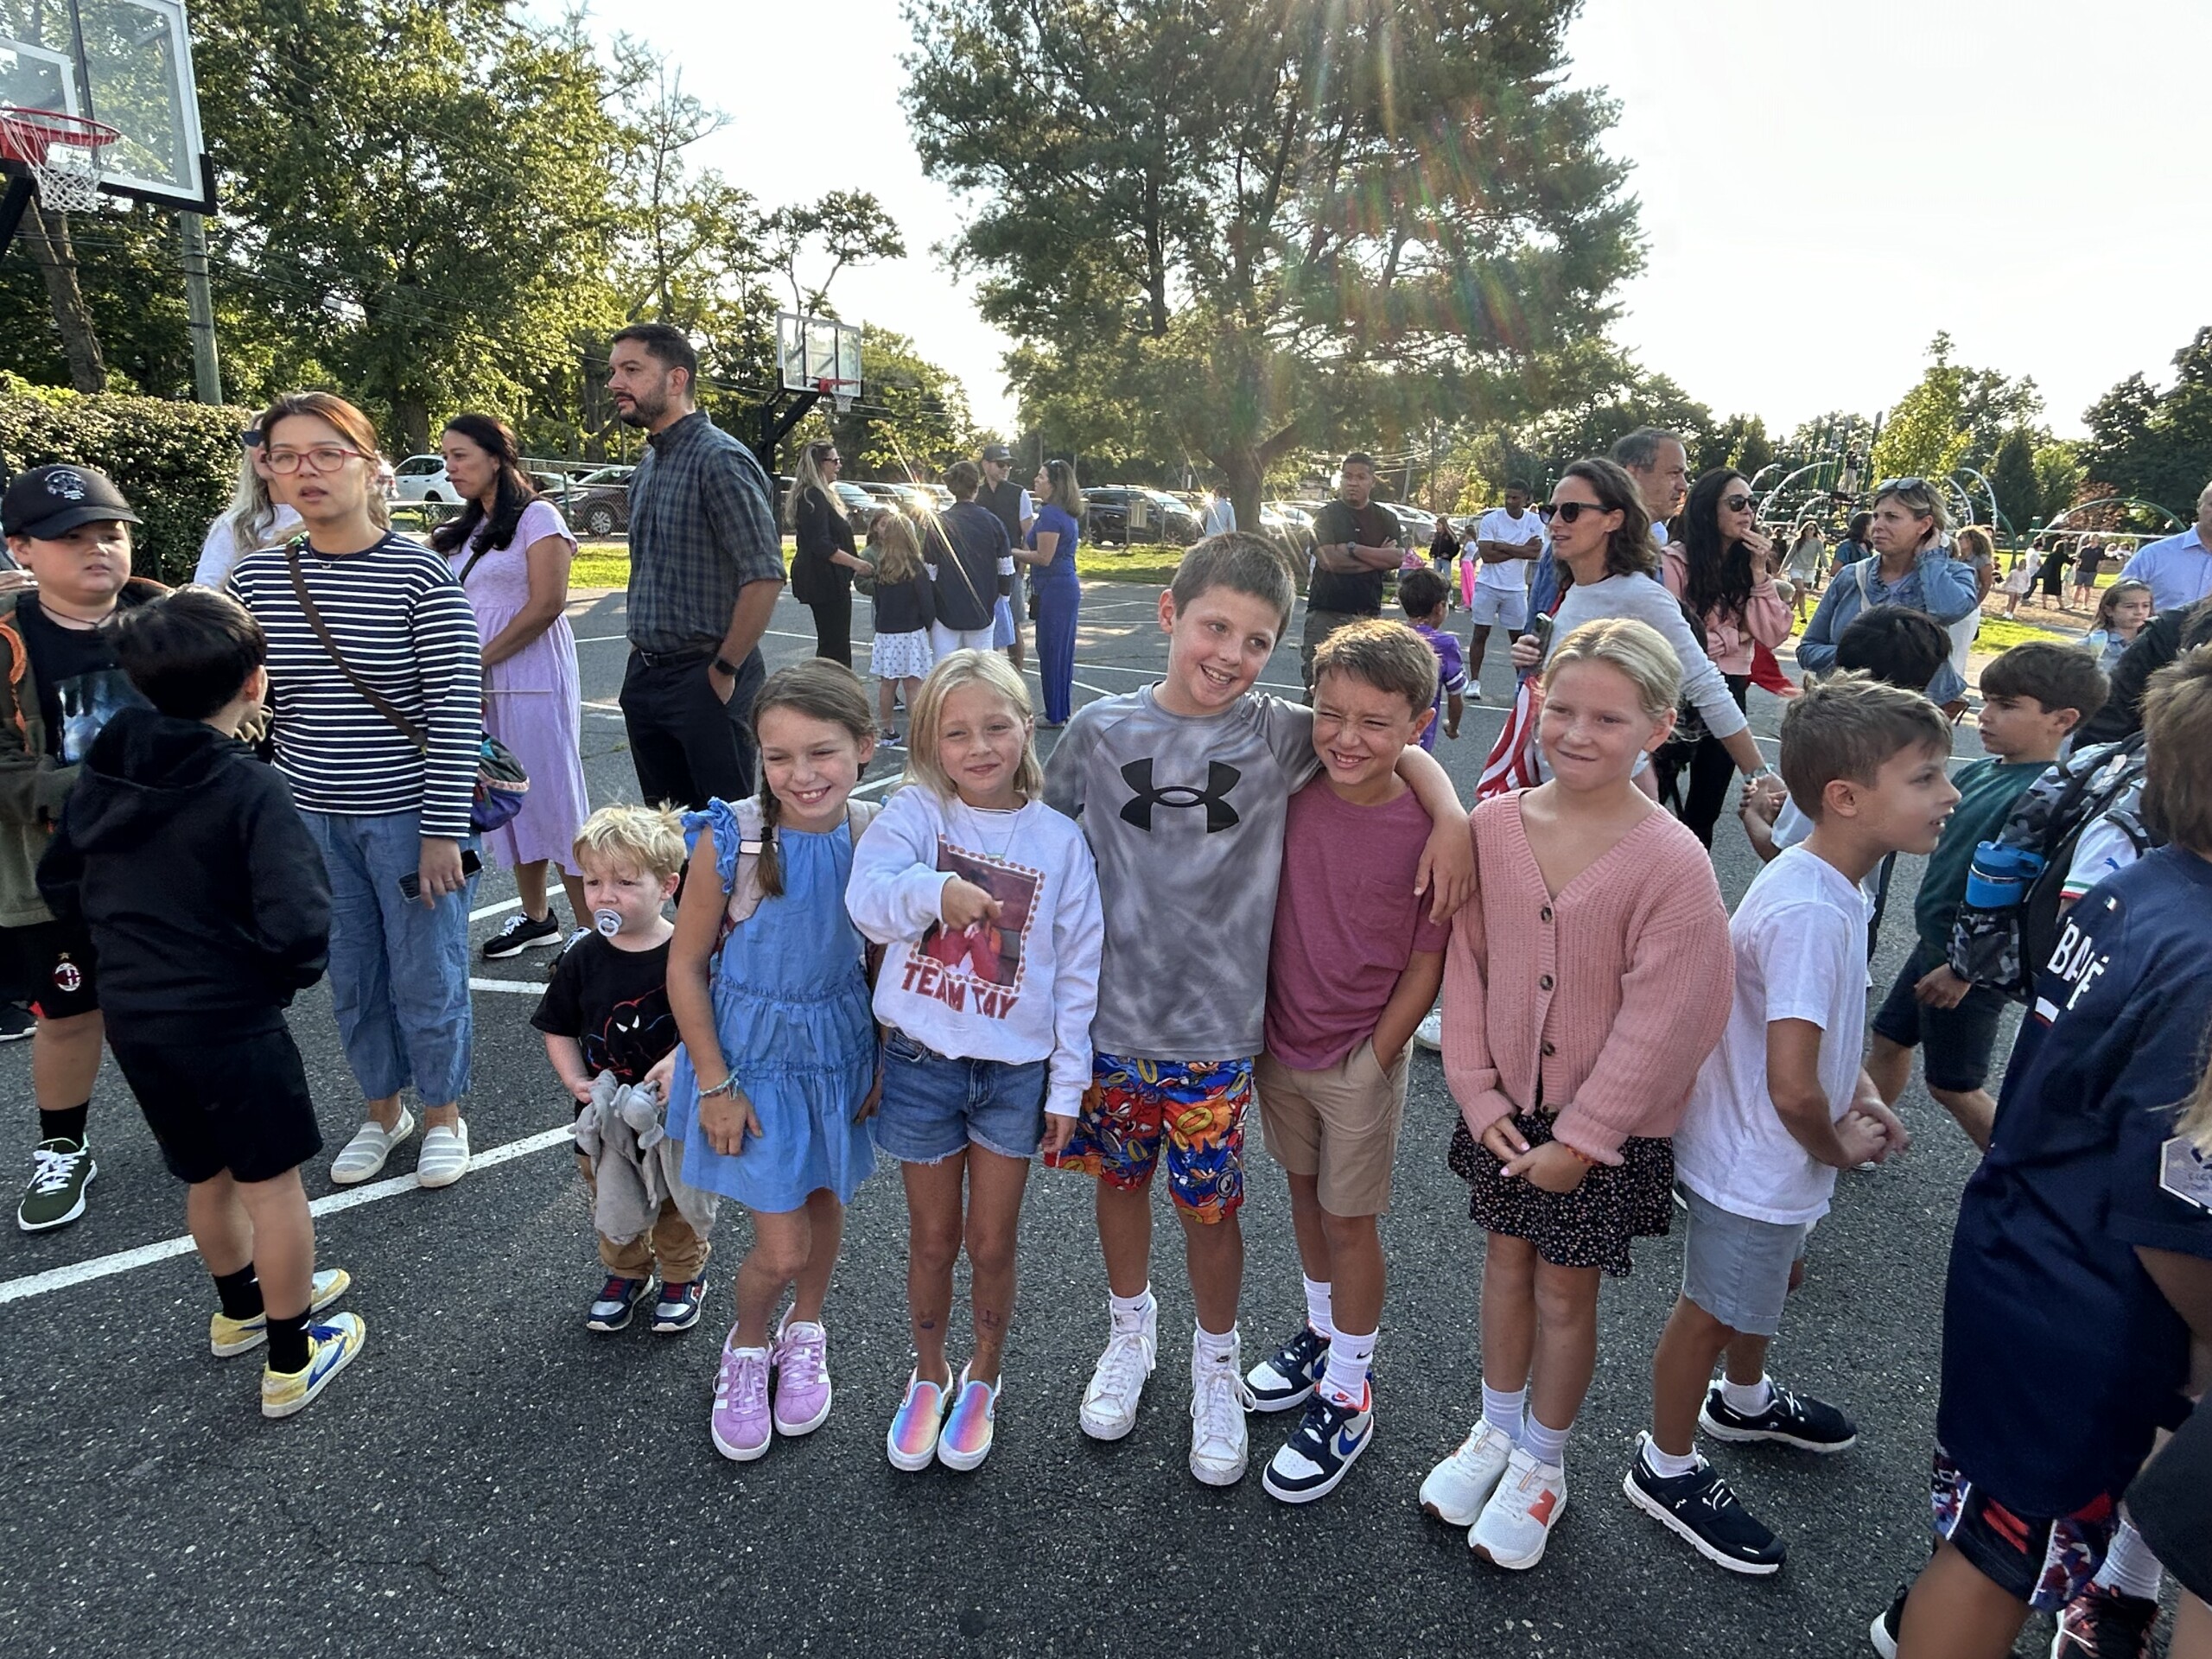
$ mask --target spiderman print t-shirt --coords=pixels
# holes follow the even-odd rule
[[[668,942],[645,951],[625,951],[594,932],[568,948],[531,1020],[540,1032],[577,1040],[590,1074],[612,1071],[621,1083],[635,1084],[677,1046],[679,1038],[666,993],[670,947]]]

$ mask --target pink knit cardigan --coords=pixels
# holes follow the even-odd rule
[[[1601,1161],[1618,1164],[1624,1139],[1672,1135],[1700,1066],[1722,1035],[1732,1004],[1733,963],[1726,912],[1707,853],[1688,829],[1657,810],[1553,898],[1529,846],[1516,791],[1478,804],[1471,817],[1479,891],[1454,920],[1443,993],[1443,1058],[1447,1082],[1471,1134],[1538,1102],[1556,1116],[1555,1138]]]
[[[1746,676],[1751,672],[1756,644],[1775,651],[1789,638],[1794,622],[1791,605],[1783,598],[1771,575],[1762,576],[1751,588],[1741,620],[1731,621],[1716,610],[1702,619],[1708,655],[1723,673]],[[1688,574],[1687,556],[1678,544],[1670,543],[1662,551],[1662,581],[1678,600],[1686,595]]]

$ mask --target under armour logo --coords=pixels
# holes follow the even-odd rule
[[[1206,811],[1206,834],[1235,828],[1242,820],[1226,798],[1241,779],[1240,769],[1219,761],[1210,763],[1206,789],[1202,791],[1188,785],[1154,786],[1153,760],[1149,758],[1129,762],[1120,770],[1123,779],[1136,794],[1120,809],[1121,818],[1141,830],[1150,831],[1154,807],[1190,808],[1204,804]]]

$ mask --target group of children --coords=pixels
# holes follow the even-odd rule
[[[630,806],[594,813],[575,845],[596,926],[566,952],[533,1020],[575,1109],[606,1278],[586,1323],[617,1331],[650,1299],[658,1332],[697,1322],[716,1203],[741,1204],[753,1221],[709,1414],[716,1448],[742,1461],[823,1424],[833,1403],[823,1310],[849,1203],[881,1153],[899,1163],[907,1201],[912,1370],[885,1436],[895,1467],[975,1469],[992,1448],[1015,1296],[1017,1224],[1031,1161],[1091,1174],[1109,1294],[1106,1340],[1077,1414],[1095,1440],[1128,1436],[1159,1352],[1150,1187],[1163,1165],[1192,1293],[1189,1468],[1213,1485],[1245,1473],[1249,1410],[1300,1414],[1262,1479],[1285,1503],[1325,1497],[1373,1440],[1386,1260],[1381,1245],[1414,1029],[1442,990],[1444,1071],[1460,1112],[1447,1155],[1484,1231],[1481,1415],[1421,1485],[1420,1503],[1497,1567],[1533,1567],[1567,1505],[1566,1444],[1595,1371],[1598,1287],[1688,1205],[1683,1287],[1654,1356],[1652,1423],[1623,1480],[1629,1501],[1731,1571],[1772,1573],[1785,1552],[1695,1449],[1695,1435],[1840,1452],[1857,1433],[1842,1411],[1771,1380],[1766,1354],[1840,1170],[1883,1161],[1910,1141],[1893,1109],[1914,1046],[1928,1048],[1931,1089],[1989,1154],[1968,1188],[1952,1258],[1930,1567],[1874,1635],[1910,1654],[2003,1652],[2029,1606],[2058,1606],[2086,1586],[2154,1430],[2182,1421],[2189,1336],[2212,1332],[2212,1132],[2170,1111],[2198,1087],[2212,979],[2212,660],[2183,663],[2150,699],[2144,808],[2166,844],[2088,894],[2044,972],[1999,1104],[1981,1091],[1997,1021],[1942,954],[1975,850],[2104,692],[2085,653],[2028,645],[1985,673],[1986,760],[1949,778],[1949,732],[1897,626],[1857,624],[1887,675],[1847,671],[1791,702],[1781,735],[1789,821],[1746,820],[1768,864],[1730,919],[1703,847],[1633,781],[1674,725],[1681,670],[1663,637],[1632,619],[1589,623],[1549,652],[1537,730],[1548,780],[1464,809],[1422,742],[1441,695],[1438,656],[1415,630],[1377,620],[1338,631],[1318,649],[1310,709],[1253,691],[1294,607],[1290,575],[1262,538],[1229,531],[1191,549],[1158,606],[1168,661],[1159,683],[1084,706],[1041,767],[1024,683],[995,652],[956,652],[913,687],[903,784],[879,811],[853,795],[878,741],[878,712],[849,669],[818,659],[772,674],[755,701],[760,793],[683,818]],[[299,1410],[360,1350],[359,1319],[318,1319],[347,1279],[317,1272],[298,1168],[321,1145],[281,1008],[321,968],[315,889],[278,780],[231,739],[266,691],[257,626],[228,599],[194,589],[145,601],[114,630],[119,668],[142,702],[106,722],[39,874],[48,903],[96,941],[118,1008],[153,988],[170,1014],[222,985],[225,1057],[149,1014],[117,1053],[174,1172],[219,1297],[216,1352],[270,1344],[264,1411]],[[1245,1121],[1253,1104],[1288,1185],[1306,1306],[1287,1338],[1247,1369],[1239,1334]],[[1873,877],[1896,855],[1933,855],[1914,912],[1920,943],[1861,1056]],[[949,1363],[955,1262],[971,1264],[968,1357]],[[184,855],[209,879],[149,905],[140,889]]]

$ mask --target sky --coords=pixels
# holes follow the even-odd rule
[[[1777,431],[1830,409],[1873,414],[1912,384],[1939,329],[1953,335],[1955,361],[2036,378],[2055,430],[2075,436],[2088,404],[2131,372],[2171,385],[2171,356],[2212,318],[2212,215],[2203,213],[2208,106],[2199,87],[2212,55],[2212,3],[2202,0],[1589,0],[1569,33],[1570,80],[1605,88],[1622,106],[1608,149],[1630,162],[1648,245],[1645,271],[1622,289],[1615,335],[1646,367],[1665,372],[1718,413],[1758,413]],[[999,362],[1010,342],[976,317],[969,288],[932,252],[958,233],[962,205],[921,173],[898,99],[909,38],[896,0],[658,0],[642,7],[600,3],[593,28],[627,30],[687,67],[687,88],[727,112],[730,124],[691,152],[772,207],[841,188],[874,190],[904,231],[907,258],[840,275],[833,292],[842,314],[897,328],[963,381],[980,422],[1011,432],[1015,413]]]

